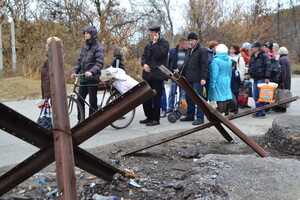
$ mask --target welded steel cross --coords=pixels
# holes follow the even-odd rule
[[[73,200],[77,199],[76,190],[76,181],[74,173],[74,161],[76,166],[96,176],[105,180],[110,181],[115,173],[119,173],[124,175],[124,172],[96,157],[77,146],[85,141],[148,99],[154,96],[155,94],[146,82],[142,82],[111,103],[96,112],[91,116],[71,129],[69,127],[64,73],[63,66],[63,55],[61,42],[52,40],[49,50],[49,57],[52,105],[53,109],[53,119],[54,127],[52,131],[46,129],[1,103],[0,104],[0,128],[8,133],[13,135],[41,149],[40,150],[0,177],[0,196],[6,193],[18,185],[56,160],[56,166],[64,169],[57,169],[58,187],[59,199],[68,199]],[[65,147],[67,141],[69,146]]]
[[[174,74],[167,69],[167,68],[162,65],[158,68],[163,72],[170,78],[178,84],[186,93],[192,100],[202,111],[210,122],[211,122],[227,141],[233,141],[232,137],[231,137],[221,124],[225,125],[228,128],[256,152],[263,157],[268,157],[269,155],[268,153],[247,136],[237,127],[219,112],[215,109],[210,106],[202,97],[198,95],[192,87],[184,77],[179,75],[180,74]]]

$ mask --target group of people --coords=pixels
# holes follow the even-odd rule
[[[229,50],[225,44],[220,44],[216,41],[210,41],[208,48],[202,46],[196,33],[192,32],[188,34],[187,38],[180,38],[178,45],[171,49],[168,42],[161,35],[161,28],[158,24],[148,28],[151,40],[144,49],[141,60],[141,64],[143,69],[142,76],[145,81],[156,91],[156,95],[147,101],[143,103],[144,114],[146,118],[138,122],[147,126],[160,125],[162,99],[165,88],[165,82],[168,78],[158,67],[162,65],[166,66],[171,71],[179,74],[185,77],[197,94],[210,102],[212,106],[216,107],[219,112],[226,114],[230,111],[238,113],[238,104],[234,107],[229,109],[229,103],[234,98],[237,102],[240,89],[250,77],[253,79],[253,98],[255,102],[258,102],[259,92],[258,84],[270,82],[272,67],[270,59],[278,59],[281,66],[281,76],[278,82],[279,87],[291,90],[291,80],[290,61],[288,57],[288,50],[284,47],[279,47],[277,43],[266,42],[263,47],[259,40],[252,43],[244,43],[241,48],[237,45],[232,45]],[[83,32],[85,38],[85,42],[82,47],[77,63],[69,77],[74,78],[77,73],[84,74],[80,84],[88,87],[79,87],[79,95],[83,98],[77,98],[84,108],[84,100],[88,94],[91,107],[88,114],[91,115],[97,108],[97,86],[92,85],[98,83],[102,68],[104,64],[104,50],[97,37],[97,31],[95,27],[91,25],[85,28]],[[186,115],[180,121],[190,121],[194,125],[199,125],[204,123],[204,114],[184,91],[179,88],[179,101],[186,98],[187,106]],[[48,66],[48,61],[46,61],[42,70],[42,94],[45,99],[50,98],[49,87]],[[167,111],[171,112],[174,108],[175,95],[177,91],[177,86],[175,82],[170,79],[170,91],[168,97]],[[122,48],[115,48],[115,58],[111,65],[125,69],[120,54]],[[253,115],[255,117],[264,117],[267,111],[263,110]],[[46,52],[50,41],[52,38],[48,38],[46,46]],[[263,106],[265,103],[255,103],[257,107]],[[284,112],[286,111],[279,108],[277,111]]]
[[[146,124],[146,126],[154,126],[160,124],[160,118],[166,115],[160,115],[161,111],[162,99],[166,98],[163,93],[164,89],[164,81],[168,79],[158,67],[161,65],[167,66],[171,72],[178,73],[184,77],[198,94],[210,102],[218,111],[227,115],[229,111],[237,113],[240,104],[236,103],[233,108],[230,103],[233,99],[237,102],[241,86],[252,84],[252,82],[248,79],[253,78],[253,88],[251,90],[256,107],[260,107],[265,105],[265,103],[258,102],[259,94],[259,89],[258,84],[273,81],[277,82],[280,88],[291,90],[291,73],[290,69],[291,65],[288,55],[288,51],[286,47],[279,47],[277,43],[267,42],[263,45],[258,40],[251,44],[247,42],[243,44],[241,48],[237,45],[232,45],[229,50],[225,44],[220,44],[216,41],[210,41],[208,49],[201,45],[197,34],[193,32],[189,33],[187,38],[180,38],[178,45],[173,48],[169,48],[169,44],[161,35],[161,27],[157,25],[149,27],[151,41],[145,48],[142,57],[141,64],[143,68],[143,79],[148,82],[151,88],[156,90],[156,95],[143,104],[144,111],[146,118],[139,121],[142,124]],[[180,121],[191,121],[193,125],[199,125],[204,123],[204,114],[181,88],[180,91],[179,99],[185,98],[187,103],[187,109],[185,117],[181,118]],[[171,112],[174,108],[174,98],[177,90],[177,86],[175,82],[170,79],[170,90],[168,98],[167,112]],[[281,67],[280,80],[272,80],[272,59],[278,60]],[[263,110],[253,114],[253,117],[265,117],[267,111]],[[280,107],[274,111],[285,112]],[[242,107],[250,107],[247,104]]]

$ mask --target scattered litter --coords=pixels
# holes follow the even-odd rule
[[[149,190],[145,188],[140,189],[144,192],[149,192]]]
[[[92,183],[91,182],[90,187],[94,187],[96,184],[97,183]]]
[[[131,190],[130,188],[129,193],[130,196],[134,194],[132,188]]]
[[[126,172],[125,175],[125,177],[134,178],[140,178],[141,176],[137,174],[136,174],[133,172]]]
[[[148,181],[148,178],[139,178],[138,181],[140,182],[144,182]]]
[[[132,179],[130,179],[129,184],[135,187],[139,188],[142,186],[137,183]]]
[[[47,186],[47,190],[49,191],[53,191],[52,190],[51,186]]]
[[[22,190],[17,193],[22,194],[26,192],[26,190]]]
[[[94,194],[92,197],[93,200],[115,200],[118,198],[115,196],[103,196],[98,194]]]
[[[115,150],[110,153],[116,154],[122,151],[121,149],[117,149],[119,150]]]
[[[46,179],[44,178],[42,178],[38,180],[38,183],[43,184],[47,183],[46,182]]]
[[[49,197],[57,193],[58,191],[58,189],[54,189],[54,190],[49,192],[44,195],[47,197]]]
[[[87,180],[90,180],[97,179],[97,176],[92,175],[92,176],[87,177]]]
[[[165,187],[174,187],[176,185],[173,183],[169,183],[165,185],[163,186]]]

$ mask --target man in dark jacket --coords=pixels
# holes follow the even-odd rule
[[[208,72],[208,57],[206,48],[202,47],[198,41],[198,37],[195,33],[191,32],[188,36],[188,40],[191,46],[186,55],[185,62],[183,68],[183,74],[187,80],[192,86],[197,93],[199,95],[203,97],[203,87],[206,83],[206,80]],[[186,95],[187,104],[188,104],[186,115],[187,116],[179,120],[182,121],[194,121],[192,124],[195,125],[199,125],[204,123],[204,115],[200,108],[197,108],[197,119],[194,122],[195,109],[195,103],[190,99],[188,95]]]
[[[159,125],[160,115],[160,110],[162,91],[162,84],[163,80],[168,79],[158,67],[161,65],[167,66],[168,53],[169,47],[169,43],[160,36],[160,26],[155,25],[150,27],[149,26],[150,36],[152,41],[145,47],[142,57],[141,62],[142,67],[143,65],[143,72],[142,76],[145,81],[149,84],[151,88],[156,90],[156,95],[144,103],[143,104],[144,111],[146,119],[140,121],[141,124],[145,124],[148,126],[152,126]]]
[[[179,40],[179,44],[175,47],[170,49],[169,52],[169,56],[168,67],[171,72],[175,72],[180,73],[185,60],[185,58],[188,46],[188,41],[186,38],[182,38]],[[168,99],[168,107],[167,112],[172,112],[174,108],[175,95],[177,92],[177,84],[172,80],[170,80],[170,89]],[[183,89],[179,88],[179,94],[180,92],[179,98],[179,102],[181,102],[181,99],[185,98],[185,93]]]
[[[259,41],[255,41],[252,45],[252,54],[250,60],[249,71],[251,76],[254,80],[253,87],[253,98],[255,102],[257,108],[265,105],[266,103],[260,102],[262,103],[256,103],[258,101],[259,95],[259,89],[257,85],[260,83],[269,83],[270,81],[271,74],[272,68],[269,56],[262,50],[261,49],[262,45]],[[262,110],[257,113],[253,114],[253,117],[265,117],[266,113],[265,110]]]
[[[104,57],[104,50],[102,46],[98,41],[97,32],[96,27],[90,25],[85,28],[83,34],[84,32],[86,43],[82,46],[80,55],[77,61],[77,65],[74,68],[70,77],[74,78],[76,74],[81,73],[79,74],[84,74],[80,84],[82,85],[79,89],[79,93],[78,100],[84,109],[85,105],[84,100],[89,93],[89,102],[91,106],[89,110],[89,116],[98,109],[97,102],[97,86],[87,86],[93,84],[99,84],[99,78],[101,74],[101,68],[103,67]]]

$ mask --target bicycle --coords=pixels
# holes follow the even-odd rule
[[[93,110],[96,111],[100,109],[101,109],[104,104],[104,101],[107,93],[109,92],[110,95],[106,101],[105,105],[107,105],[111,102],[118,98],[120,96],[121,96],[120,92],[117,90],[108,82],[98,84],[94,84],[82,85],[78,84],[78,80],[80,76],[84,76],[84,74],[76,74],[75,76],[75,80],[72,92],[68,97],[67,95],[68,101],[68,107],[70,122],[70,126],[72,127],[81,122],[85,119],[85,113],[82,106],[77,99],[77,98],[81,98],[84,102],[87,108],[89,108],[93,109],[88,102],[79,95],[77,91],[77,88],[82,87],[92,86],[96,86],[98,87],[98,91],[103,91],[102,99],[101,100],[97,110]],[[131,124],[135,115],[135,109],[133,109],[122,117],[111,124],[112,128],[120,129],[125,128]]]

